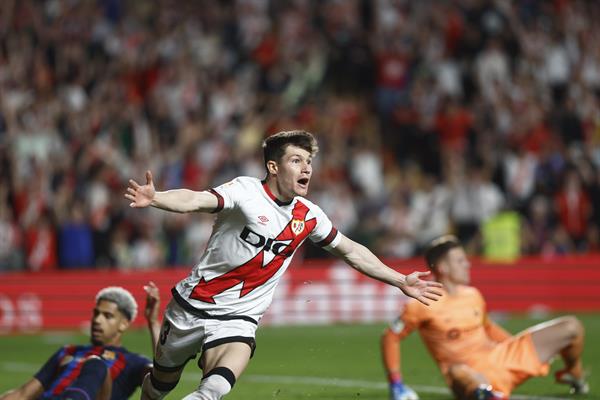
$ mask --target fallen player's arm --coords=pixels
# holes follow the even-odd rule
[[[144,313],[151,338],[151,344],[154,356],[160,333],[161,323],[159,318],[160,300],[160,294],[157,286],[151,281],[143,287],[147,295],[146,300],[145,312]]]
[[[391,393],[394,399],[407,399],[418,400],[419,396],[412,388],[404,383],[402,378],[401,363],[401,356],[400,343],[413,330],[405,325],[399,317],[395,322],[385,329],[381,337],[381,353],[383,362],[387,375]]]
[[[32,378],[20,387],[16,389],[12,390],[0,395],[0,400],[33,400],[37,399],[42,395],[44,390],[42,384],[37,378]]]
[[[401,379],[402,375],[401,368],[401,347],[400,345],[401,339],[399,334],[395,332],[388,326],[384,331],[381,337],[381,350],[382,358],[386,372],[390,376],[396,375]]]

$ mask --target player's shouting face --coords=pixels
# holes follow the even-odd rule
[[[311,155],[308,151],[293,145],[287,145],[282,157],[276,162],[271,160],[268,164],[270,174],[276,177],[276,194],[279,199],[283,201],[287,201],[291,200],[296,196],[306,196],[308,192],[308,188],[312,172],[312,159]]]

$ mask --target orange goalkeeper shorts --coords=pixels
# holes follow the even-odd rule
[[[524,333],[506,340],[500,343],[491,351],[485,356],[477,358],[470,366],[485,376],[495,391],[499,391],[507,396],[520,384],[531,377],[547,375],[549,370],[549,364],[540,362],[532,338],[531,333],[525,331]]]

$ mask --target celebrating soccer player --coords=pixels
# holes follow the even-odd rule
[[[156,192],[150,171],[146,173],[146,185],[141,185],[132,180],[125,196],[133,207],[151,206],[174,212],[218,212],[214,227],[205,252],[188,277],[178,283],[172,290],[173,299],[167,307],[152,372],[146,377],[142,389],[142,399],[161,399],[176,386],[186,362],[202,352],[199,364],[204,372],[199,388],[184,399],[216,400],[228,393],[245,368],[255,349],[255,331],[259,321],[271,302],[275,288],[289,264],[294,253],[307,238],[344,260],[352,267],[364,274],[397,287],[409,296],[425,304],[441,295],[439,283],[421,280],[429,272],[415,272],[406,276],[386,266],[365,247],[352,241],[339,232],[320,208],[305,198],[312,175],[312,160],[317,151],[317,143],[312,134],[304,131],[288,131],[269,136],[263,143],[264,159],[267,175],[264,181],[248,177],[239,177],[216,188],[200,192],[183,189]]]
[[[400,316],[382,335],[382,356],[389,380],[391,400],[417,400],[418,396],[411,388],[403,383],[400,366],[400,341],[414,330],[418,330],[429,351],[438,365],[448,384],[458,399],[507,399],[514,388],[530,377],[548,374],[548,363],[559,353],[564,362],[564,368],[556,374],[557,382],[570,384],[572,393],[587,393],[589,389],[584,379],[581,361],[584,335],[584,328],[578,319],[572,316],[562,317],[531,327],[513,337],[487,317],[485,300],[477,289],[469,285],[469,263],[464,250],[455,236],[447,235],[432,242],[425,254],[426,261],[437,279],[444,284],[445,294],[442,300],[429,307],[423,307],[417,302],[409,300]]]

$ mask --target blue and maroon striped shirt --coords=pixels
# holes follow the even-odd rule
[[[35,376],[42,384],[45,390],[41,398],[43,399],[50,398],[59,394],[77,378],[84,362],[89,356],[94,355],[101,357],[106,364],[112,379],[112,400],[126,399],[141,385],[146,369],[151,366],[151,361],[146,357],[127,351],[124,347],[84,345],[66,345],[53,354]]]

